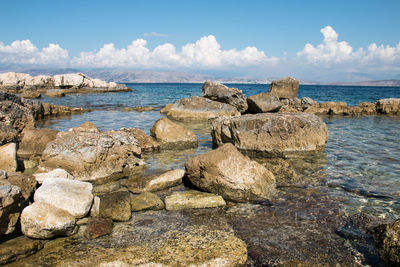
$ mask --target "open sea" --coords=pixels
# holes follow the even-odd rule
[[[293,159],[291,163],[302,178],[301,186],[280,188],[279,197],[267,205],[254,205],[248,204],[238,205],[229,209],[232,224],[240,237],[246,241],[253,265],[274,264],[269,259],[282,257],[282,250],[292,254],[295,259],[314,254],[324,254],[326,263],[341,262],[342,266],[361,265],[383,266],[368,239],[357,231],[356,218],[372,218],[389,221],[400,217],[400,117],[385,116],[323,117],[329,131],[329,139],[324,153],[309,158]],[[91,121],[101,130],[115,129],[130,127],[140,128],[148,133],[155,121],[163,116],[159,112],[160,108],[181,98],[193,96],[201,96],[201,84],[126,84],[134,91],[121,93],[68,95],[62,98],[49,98],[43,97],[42,101],[55,104],[93,109],[93,112],[42,121],[39,126],[62,130],[78,126],[86,121]],[[400,87],[328,86],[300,85],[298,98],[307,96],[319,102],[335,101],[345,102],[349,105],[357,105],[361,102],[374,102],[378,99],[395,97],[400,99]],[[188,158],[211,150],[210,123],[192,123],[179,122],[195,132],[200,140],[198,149],[169,152],[162,152],[145,157],[148,166],[146,172],[150,174],[174,168],[183,168],[185,162]],[[239,88],[248,96],[268,91],[268,85],[258,84],[231,84],[227,86]],[[156,107],[154,111],[142,112],[121,112],[124,107]],[[349,263],[346,252],[353,257],[354,262]],[[300,245],[292,245],[295,240]],[[335,246],[331,250],[325,246]],[[277,251],[281,251],[280,256],[276,256]]]

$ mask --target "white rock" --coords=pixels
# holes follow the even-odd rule
[[[83,74],[79,73],[75,74],[69,74],[55,75],[53,78],[55,87],[65,86],[80,87],[81,87],[83,83],[85,77]]]
[[[16,143],[8,143],[8,144],[1,146],[0,147],[0,153],[1,157],[0,164],[0,169],[10,172],[15,172],[17,169],[16,147]]]
[[[2,84],[4,86],[12,86],[23,87],[25,84],[25,80],[33,78],[28,74],[11,72],[6,73],[0,74],[0,84]]]
[[[34,86],[41,87],[45,85],[49,85],[53,83],[53,80],[51,76],[43,75],[39,75],[37,76],[31,77],[27,77],[25,80],[25,86]]]
[[[63,169],[58,168],[46,173],[39,173],[33,174],[33,175],[38,183],[41,184],[42,184],[45,179],[52,178],[62,178],[67,179],[74,180],[74,176],[73,176]]]
[[[37,189],[34,196],[34,202],[45,202],[50,204],[58,208],[63,209],[67,211],[76,218],[81,218],[85,216],[89,211],[93,200],[93,196],[92,191],[93,187],[91,183],[72,180],[61,178],[48,178],[43,181],[42,186]]]

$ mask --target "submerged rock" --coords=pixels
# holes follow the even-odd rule
[[[164,209],[165,206],[163,202],[156,194],[149,192],[144,192],[139,195],[131,197],[131,206],[132,210],[136,211],[147,210],[160,210]]]
[[[273,198],[276,192],[275,187],[275,178],[273,174],[256,162],[241,154],[233,145],[228,143],[221,146],[220,148],[190,159],[185,163],[186,173],[189,180],[197,187],[203,190],[220,195],[225,199],[241,202],[252,201],[259,201]]]
[[[281,99],[287,99],[296,98],[297,96],[298,91],[299,87],[299,80],[295,79],[291,77],[286,77],[282,79],[277,81],[272,81],[272,82],[269,87],[269,93],[276,96]]]
[[[380,254],[380,257],[386,262],[393,266],[400,266],[400,220],[396,220],[395,222],[387,224],[382,224],[372,229],[371,232],[373,236],[375,242]]]
[[[44,241],[40,240],[35,240],[22,236],[7,241],[1,244],[0,245],[0,264],[3,265],[29,256],[33,254],[42,249],[44,245]]]
[[[193,191],[179,192],[175,192],[165,198],[165,204],[167,210],[179,210],[186,209],[207,208],[212,208],[221,206],[225,206],[226,204],[224,200],[221,196],[213,194],[197,191],[191,190]]]
[[[246,111],[248,107],[247,100],[246,102],[246,97],[242,92],[242,91],[236,88],[230,88],[218,82],[206,81],[202,86],[202,96],[209,99],[220,102],[232,105],[232,106],[236,107],[237,110],[242,113]]]
[[[322,119],[312,114],[294,113],[264,113],[262,114],[246,115],[239,117],[229,118],[225,118],[214,121],[212,127],[212,133],[213,143],[218,146],[227,143],[232,143],[242,152],[252,155],[261,156],[282,156],[295,153],[304,152],[309,152],[323,150],[328,139],[328,129]]]
[[[90,217],[87,223],[86,229],[84,234],[86,238],[90,239],[94,239],[105,235],[109,235],[112,233],[113,225],[113,221],[109,218],[104,218]]]
[[[130,192],[126,191],[117,191],[110,193],[99,195],[95,197],[91,213],[92,216],[97,217],[110,218],[114,221],[127,221],[130,219],[131,215]]]
[[[279,111],[279,110],[282,106],[282,104],[277,96],[267,93],[259,93],[261,94],[250,96],[247,100],[249,108],[248,110],[252,113],[258,113],[275,112]]]
[[[7,171],[13,172],[17,171],[17,165],[16,148],[16,144],[14,143],[9,143],[0,147],[0,153],[1,157],[0,164],[0,169]]]

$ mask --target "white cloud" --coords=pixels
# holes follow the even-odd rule
[[[4,63],[25,64],[63,64],[68,58],[68,51],[62,48],[57,44],[50,43],[49,46],[44,48],[40,50],[29,40],[16,40],[9,45],[5,45],[0,41],[0,62]]]

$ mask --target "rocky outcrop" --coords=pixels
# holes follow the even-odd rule
[[[13,172],[17,171],[17,165],[16,148],[16,144],[14,143],[9,143],[0,147],[0,153],[1,157],[0,164],[0,169],[7,171]]]
[[[145,192],[138,195],[134,196],[131,197],[131,206],[132,210],[136,211],[149,210],[160,210],[164,209],[165,206],[163,201],[155,194],[150,192]]]
[[[128,176],[129,172],[133,171],[139,166],[144,165],[144,161],[140,159],[141,155],[141,149],[136,139],[129,132],[121,131],[111,131],[101,132],[91,123],[85,123],[79,127],[71,129],[65,132],[59,132],[55,140],[48,144],[42,155],[42,160],[40,167],[51,170],[52,169],[61,168],[72,174],[76,180],[87,181],[92,181],[98,184],[105,183]]]
[[[212,138],[215,145],[219,146],[225,143],[233,143],[240,151],[253,156],[262,156],[273,157],[278,156],[282,157],[289,154],[293,154],[301,152],[310,152],[323,150],[328,139],[328,129],[322,119],[313,114],[295,113],[262,113],[264,114],[245,115],[240,117],[221,119],[214,121],[212,125]]]
[[[25,129],[22,134],[23,135],[17,151],[18,157],[21,158],[28,159],[32,157],[40,157],[49,142],[53,141],[56,137],[58,132],[57,130],[45,129]]]
[[[198,141],[196,135],[191,131],[182,126],[177,124],[166,118],[161,118],[155,122],[153,126],[150,130],[151,136],[155,138],[160,145],[160,149],[181,149],[194,148],[198,146]]]
[[[396,220],[394,223],[384,224],[374,227],[371,231],[373,237],[381,258],[392,266],[400,266],[400,220]]]
[[[24,91],[21,93],[21,97],[23,98],[32,99],[36,99],[41,98],[41,93],[34,91]]]
[[[389,98],[387,99],[383,99],[376,101],[376,109],[378,113],[385,114],[396,115],[400,115],[400,98]]]
[[[220,102],[232,105],[241,113],[243,113],[247,110],[248,106],[247,104],[246,97],[242,92],[242,91],[236,88],[230,88],[218,82],[206,81],[202,86],[202,96],[209,99]]]
[[[191,96],[193,97],[180,99],[176,101],[173,105],[166,108],[162,110],[163,113],[175,119],[186,120],[205,120],[214,119],[220,117],[226,117],[237,116],[241,113],[234,107],[228,104],[223,103],[215,101],[203,97]]]
[[[291,77],[286,77],[282,79],[277,81],[272,81],[269,87],[269,93],[276,96],[281,99],[287,99],[296,98],[297,96],[298,91],[299,87],[299,80],[295,79]]]
[[[185,163],[186,173],[188,178],[193,185],[203,190],[220,195],[225,199],[241,202],[271,199],[275,193],[275,178],[273,174],[256,162],[243,155],[231,144],[223,144],[220,148],[192,158]]]
[[[267,93],[259,93],[261,94],[251,96],[247,98],[248,108],[249,106],[248,111],[251,113],[258,113],[275,112],[279,111],[279,110],[282,106],[282,104],[277,96]]]
[[[197,191],[191,190],[193,191],[179,192],[175,192],[165,198],[165,204],[167,210],[181,210],[185,209],[206,208],[212,208],[221,206],[225,206],[226,204],[224,200],[221,196],[209,193]]]
[[[99,195],[95,197],[91,213],[92,216],[97,217],[110,218],[114,221],[127,221],[130,219],[131,215],[130,193],[127,191],[117,191],[111,193]]]
[[[123,84],[117,84],[113,82],[108,83],[98,79],[91,78],[81,73],[55,75],[54,77],[42,75],[32,77],[28,74],[9,72],[0,74],[0,91],[18,93],[22,92],[26,95],[25,91],[31,92],[29,91],[45,92],[50,89],[58,89],[62,90],[62,93],[66,94],[70,93],[105,92],[132,91]]]

